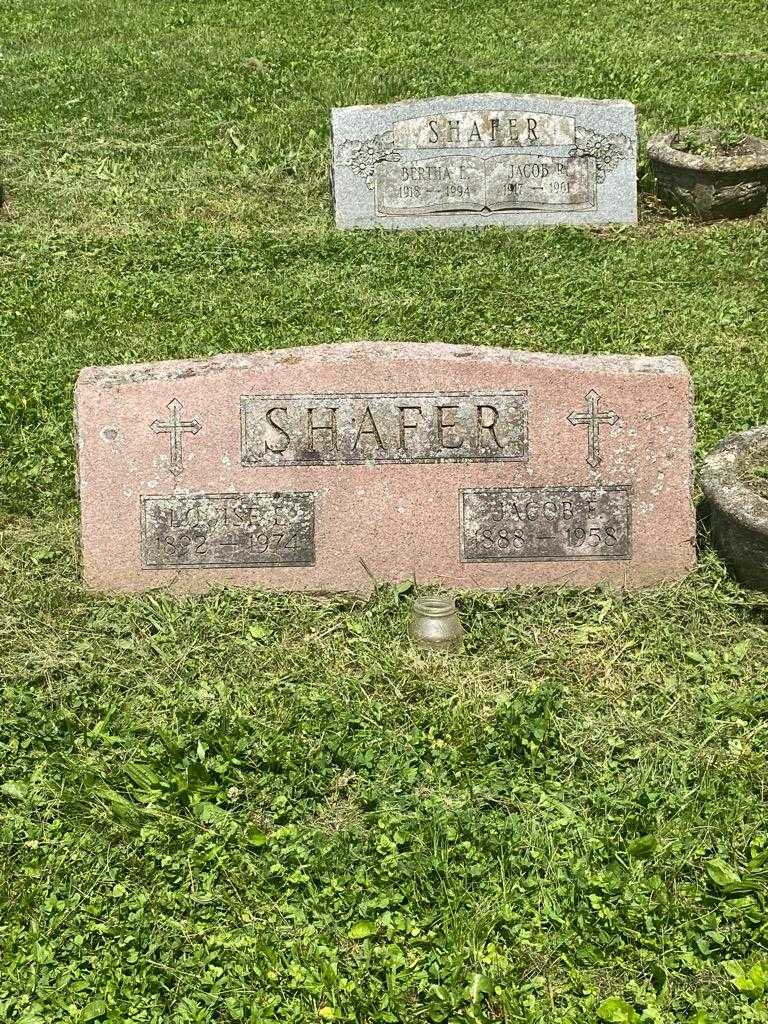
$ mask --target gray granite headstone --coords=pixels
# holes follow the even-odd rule
[[[635,109],[629,101],[490,93],[407,101],[381,105],[344,107],[332,109],[333,199],[336,225],[341,228],[398,228],[623,223],[636,223],[636,142]]]

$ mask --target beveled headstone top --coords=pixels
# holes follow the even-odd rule
[[[398,228],[575,224],[636,223],[637,212],[635,107],[628,101],[487,93],[396,102],[390,104],[333,108],[332,117],[333,200],[336,225],[341,228]]]
[[[226,584],[316,592],[368,592],[373,582],[403,580],[470,588],[499,588],[516,584],[649,585],[680,577],[695,561],[692,495],[692,389],[685,365],[676,357],[554,356],[495,348],[439,344],[357,342],[188,361],[83,369],[75,391],[84,575],[92,588],[135,591],[166,586],[181,593]]]

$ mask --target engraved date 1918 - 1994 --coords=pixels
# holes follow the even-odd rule
[[[624,485],[606,485],[598,487],[557,486],[464,490],[461,497],[462,555],[464,561],[543,561],[596,559],[613,560],[631,558],[631,489]]]
[[[313,565],[315,560],[314,537],[314,494],[310,492],[276,492],[268,493],[201,494],[188,496],[144,496],[141,500],[142,563],[145,568],[270,567]]]

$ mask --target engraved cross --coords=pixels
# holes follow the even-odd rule
[[[186,432],[196,434],[201,428],[201,424],[197,419],[187,420],[181,420],[180,414],[183,407],[181,402],[174,398],[169,402],[167,407],[170,413],[169,422],[163,422],[158,419],[149,424],[151,429],[155,434],[170,433],[170,472],[177,477],[183,470],[182,435]]]
[[[620,418],[614,411],[598,412],[600,396],[591,388],[585,396],[587,407],[587,412],[571,412],[567,418],[572,425],[587,425],[587,452],[586,463],[594,469],[601,463],[599,430],[601,422],[614,426]]]

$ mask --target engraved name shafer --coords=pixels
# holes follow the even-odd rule
[[[536,145],[545,146],[559,146],[572,145],[574,141],[574,117],[549,114],[489,109],[435,114],[425,117],[418,117],[394,121],[392,130],[395,147],[408,149],[493,147]]]
[[[629,559],[631,555],[631,486],[608,484],[596,487],[564,486],[546,486],[507,488],[467,489],[461,491],[462,561],[469,562],[516,561],[605,560]]]
[[[141,501],[141,554],[143,568],[171,568],[312,566],[315,561],[315,508],[313,492],[257,492],[251,493],[203,494],[184,496],[142,496]]]
[[[373,394],[251,395],[241,397],[241,461],[244,466],[333,465],[339,464],[522,461],[528,459],[527,392],[521,391],[479,393],[451,392]]]

